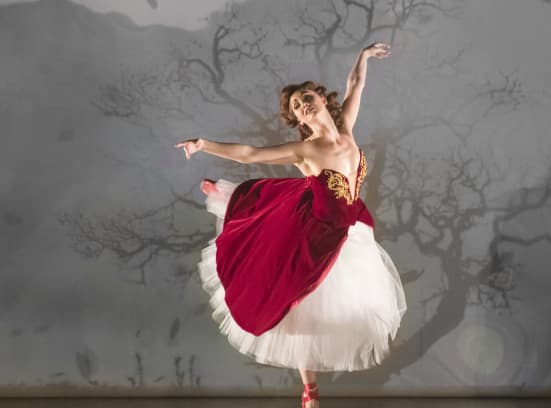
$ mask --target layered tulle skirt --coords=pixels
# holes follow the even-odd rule
[[[349,227],[348,235],[336,261],[322,283],[296,306],[292,308],[276,326],[258,336],[249,333],[240,328],[233,319],[224,300],[225,293],[217,273],[216,262],[216,238],[222,231],[225,213],[230,196],[238,184],[220,178],[215,184],[220,193],[208,194],[206,201],[207,210],[216,216],[216,234],[202,251],[198,268],[203,287],[210,297],[210,304],[213,309],[212,317],[218,322],[221,333],[227,337],[231,345],[241,353],[251,357],[259,363],[275,366],[318,371],[346,371],[363,370],[379,364],[388,355],[390,342],[395,339],[402,317],[406,310],[405,296],[398,272],[386,251],[375,241],[372,228],[359,221]]]

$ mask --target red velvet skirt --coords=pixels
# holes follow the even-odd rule
[[[216,216],[216,234],[202,251],[198,268],[203,287],[208,294],[213,311],[212,316],[233,347],[261,364],[317,371],[345,371],[364,370],[381,363],[389,351],[389,342],[395,339],[402,317],[406,310],[406,301],[399,275],[389,255],[374,239],[373,227],[369,217],[361,216],[361,205],[356,213],[358,219],[350,225],[326,222],[313,213],[315,196],[309,193],[311,185],[309,178],[248,180],[249,185],[241,184],[241,197],[232,196],[240,185],[223,179],[217,181],[216,186],[220,193],[210,194],[206,200],[207,210]]]

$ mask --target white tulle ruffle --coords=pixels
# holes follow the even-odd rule
[[[260,336],[255,336],[241,329],[234,321],[224,300],[224,290],[217,275],[215,236],[201,252],[202,258],[198,265],[203,287],[210,297],[210,304],[214,310],[212,316],[219,325],[220,332],[227,337],[231,345],[240,352],[251,357],[259,363],[275,366],[318,371],[346,371],[363,370],[379,364],[389,354],[389,339],[394,340],[402,317],[406,310],[406,303],[403,288],[397,271],[388,254],[374,239],[373,228],[359,221],[349,227],[348,236],[333,267],[321,284],[295,307],[274,327]],[[238,184],[220,178],[215,185],[221,193],[210,194],[206,200],[207,210],[216,216],[216,237],[220,234],[229,197]]]

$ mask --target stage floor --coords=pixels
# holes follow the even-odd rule
[[[300,397],[295,398],[152,398],[32,398],[0,399],[0,408],[142,408],[260,408],[300,408]],[[541,399],[525,398],[513,399],[509,398],[499,399],[494,398],[482,399],[448,398],[321,398],[320,408],[551,408],[551,399]]]

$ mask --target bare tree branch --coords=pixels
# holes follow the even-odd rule
[[[96,259],[107,252],[115,255],[123,265],[131,270],[139,270],[139,277],[135,282],[145,285],[147,281],[146,276],[146,268],[154,263],[156,259],[162,256],[193,252],[201,248],[207,238],[212,235],[214,231],[193,231],[179,232],[175,220],[175,215],[179,207],[200,209],[201,205],[171,190],[174,197],[168,204],[138,213],[131,213],[123,210],[111,217],[97,220],[82,214],[74,216],[67,213],[58,214],[58,222],[68,228],[72,249],[86,259]]]

